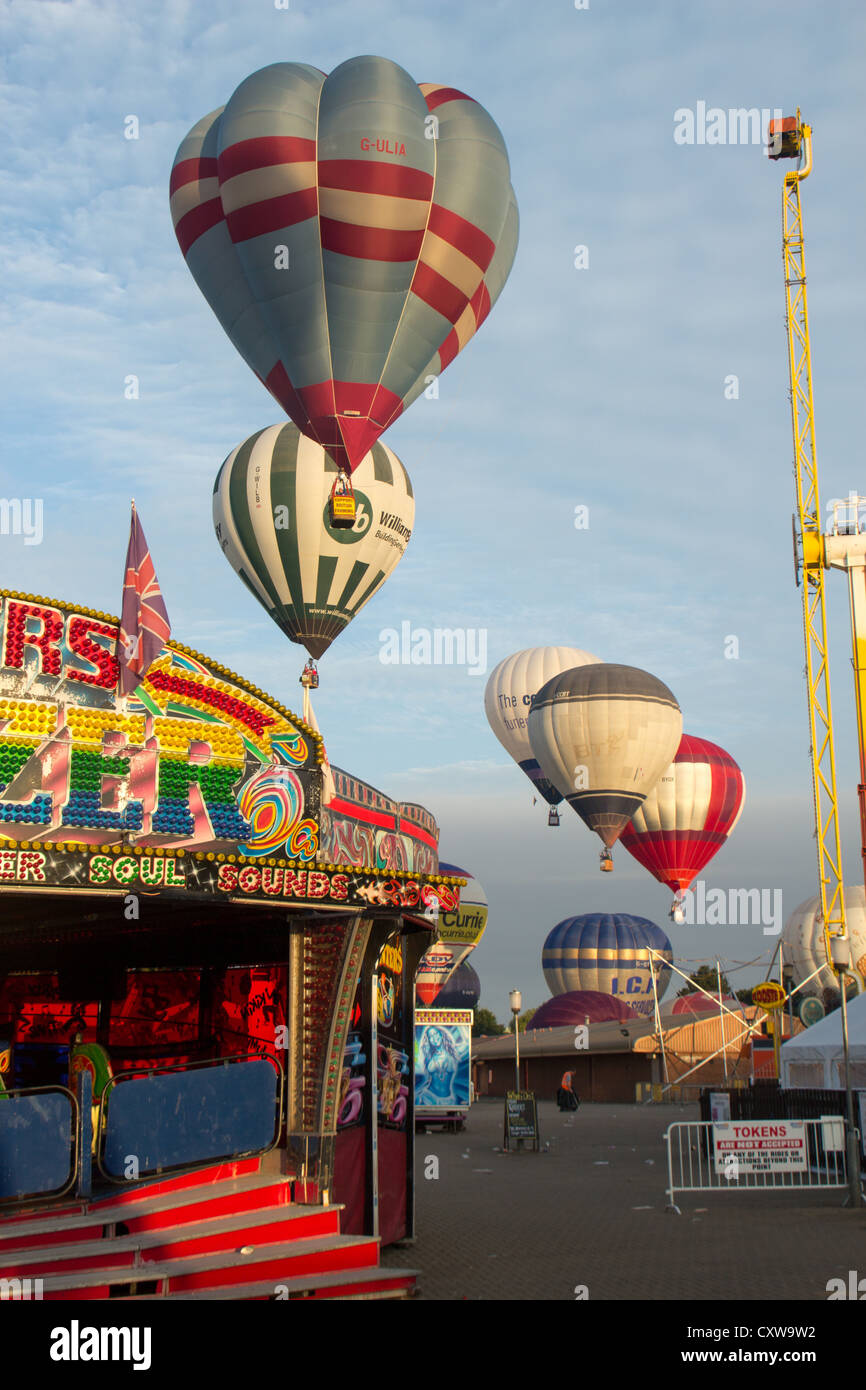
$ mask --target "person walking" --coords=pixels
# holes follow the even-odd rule
[[[563,1074],[557,1094],[557,1103],[561,1112],[576,1111],[579,1105],[579,1099],[573,1086],[574,1075],[572,1071],[568,1070]]]

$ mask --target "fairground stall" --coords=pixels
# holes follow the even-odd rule
[[[438,828],[425,809],[396,802],[336,768],[323,778],[324,748],[318,731],[239,677],[183,645],[168,644],[133,697],[117,698],[116,619],[51,600],[0,590],[0,1273],[7,1290],[35,1278],[45,1299],[190,1294],[206,1297],[383,1296],[407,1292],[412,1275],[378,1269],[378,1245],[412,1235],[414,970],[434,936],[439,910],[455,910],[461,880],[438,874]]]

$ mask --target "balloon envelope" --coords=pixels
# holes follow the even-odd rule
[[[696,990],[695,992],[679,997],[674,1001],[670,1011],[671,1015],[687,1015],[691,1016],[719,1014],[719,1006],[717,997],[710,998]],[[742,1011],[744,1005],[734,996],[723,996],[722,1003],[724,1008],[731,1011]]]
[[[328,500],[337,470],[328,453],[289,423],[269,427],[250,437],[226,458],[215,481],[213,500],[213,518],[217,537],[227,559],[280,629],[293,641],[302,644],[313,657],[319,657],[386,580],[404,554],[414,522],[414,499],[410,480],[400,460],[385,446],[377,443],[357,468],[354,485],[357,507],[356,524],[350,529],[335,529],[330,523]]]
[[[671,944],[664,932],[650,920],[629,914],[590,913],[565,919],[555,926],[544,943],[542,961],[545,979],[552,994],[557,995],[579,990],[597,991],[620,999],[641,1014],[652,1014],[654,1006],[652,972],[656,973],[656,992],[660,1000],[667,988],[672,972],[666,962],[673,961]],[[648,947],[660,953],[662,958],[651,956]]]
[[[828,960],[821,914],[820,898],[814,897],[798,905],[786,922],[780,938],[784,973],[792,977],[795,985],[801,984],[818,969],[821,973],[810,980],[796,998],[811,994],[819,996],[825,991],[839,991],[839,980]],[[849,885],[844,888],[845,915],[850,945],[851,972],[857,979],[860,992],[866,987],[866,894],[862,885]]]
[[[454,958],[454,971],[461,964],[480,941],[486,929],[488,917],[488,900],[483,886],[467,871],[455,865],[439,862],[439,873],[443,875],[464,878],[468,881],[460,890],[459,908],[454,912],[439,911],[439,942],[450,948]]]
[[[459,949],[441,943],[437,943],[421,957],[416,975],[415,992],[423,1007],[431,1007],[436,998],[457,966],[457,957]]]
[[[639,1016],[631,1005],[613,995],[590,990],[577,990],[554,996],[537,1009],[527,1024],[527,1031],[538,1029],[598,1022],[636,1020]]]
[[[435,998],[433,1006],[437,1008],[466,1009],[475,1009],[480,998],[481,988],[479,977],[468,961],[464,961],[455,970]]]
[[[620,836],[620,842],[657,879],[676,893],[685,890],[726,841],[741,815],[745,797],[745,785],[742,773],[735,761],[726,751],[707,740],[684,734],[674,759]]]
[[[191,273],[234,346],[299,428],[327,448],[339,466],[352,472],[379,436],[456,357],[484,320],[506,281],[517,247],[518,217],[505,146],[498,128],[482,106],[464,93],[442,84],[416,84],[400,65],[368,55],[348,60],[328,75],[304,63],[275,63],[246,77],[227,103],[194,125],[177,152],[171,179],[171,210],[177,238]]]
[[[529,742],[544,774],[609,849],[674,757],[682,735],[682,716],[674,695],[657,677],[635,667],[597,663],[570,670],[550,680],[538,691],[531,705],[528,724]]]
[[[561,803],[563,795],[544,775],[530,745],[528,730],[528,717],[532,699],[541,687],[554,677],[567,670],[591,663],[598,663],[600,659],[580,649],[567,646],[546,646],[519,651],[499,662],[489,677],[485,692],[485,713],[491,728],[498,740],[530,780],[536,791],[545,801],[554,806]]]
[[[432,948],[421,957],[416,978],[416,993],[424,1007],[429,1007],[478,943],[486,928],[488,913],[487,897],[481,884],[469,873],[456,865],[439,862],[439,872],[444,875],[467,879],[467,883],[460,889],[460,901],[458,909],[453,912],[440,911],[438,919],[439,938]]]

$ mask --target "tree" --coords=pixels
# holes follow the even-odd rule
[[[498,1022],[495,1016],[490,1010],[483,1008],[476,1008],[474,1012],[474,1021],[472,1031],[472,1037],[501,1035],[506,1032],[506,1028]]]
[[[537,1006],[527,1010],[519,1016],[518,1022],[519,1032],[524,1034],[529,1023],[537,1010]],[[513,1020],[513,1014],[512,1016],[512,1023],[507,1031],[514,1033]]]
[[[754,986],[736,991],[736,998],[742,1003],[746,1005],[752,1005],[752,993]]]
[[[716,995],[719,991],[719,981],[717,969],[703,964],[695,974],[689,977],[692,982],[692,986],[696,986]],[[722,972],[721,979],[721,989],[723,995],[730,994],[730,986],[727,978]],[[679,990],[677,998],[694,992],[692,987],[686,986]]]

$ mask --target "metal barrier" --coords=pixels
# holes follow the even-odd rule
[[[820,1119],[784,1120],[748,1120],[719,1123],[689,1121],[672,1123],[665,1132],[668,1166],[667,1209],[681,1214],[674,1197],[679,1192],[701,1192],[759,1190],[823,1190],[847,1188],[848,1182],[845,1149],[844,1121],[838,1116],[827,1116]]]

